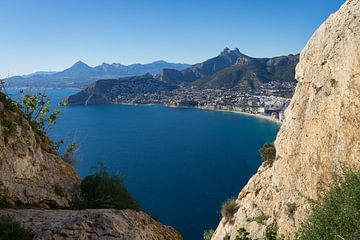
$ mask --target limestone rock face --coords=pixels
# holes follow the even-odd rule
[[[276,222],[278,227],[278,233],[287,236],[292,236],[309,214],[309,199],[317,199],[327,188],[332,179],[334,173],[340,173],[343,167],[360,168],[360,36],[360,0],[349,0],[319,28],[300,55],[300,61],[296,70],[296,76],[298,83],[293,99],[285,114],[285,120],[276,139],[277,158],[272,166],[261,166],[256,175],[252,177],[239,195],[237,201],[240,207],[234,218],[234,224],[225,223],[221,221],[212,239],[221,240],[227,233],[234,240],[237,230],[242,227],[248,230],[252,237],[262,237],[266,226]],[[262,223],[257,223],[254,219],[259,216],[266,216]]]
[[[65,162],[59,157],[50,140],[43,133],[35,133],[27,121],[19,110],[8,110],[4,107],[4,103],[0,101],[2,108],[0,111],[0,118],[16,124],[16,131],[7,138],[2,137],[4,126],[0,120],[0,198],[5,199],[15,205],[20,206],[57,207],[65,207],[69,205],[69,201],[79,193],[80,178],[71,165]]]
[[[1,209],[0,216],[8,216],[14,220],[19,222],[26,228],[30,230],[34,233],[34,239],[41,240],[58,239],[56,240],[69,239],[77,239],[81,240],[90,239],[94,240],[101,239],[108,240],[112,239],[127,240],[182,240],[181,235],[174,229],[170,227],[162,225],[143,212],[138,212],[131,210],[113,210],[107,209],[74,211],[70,210],[54,210],[18,209]]]

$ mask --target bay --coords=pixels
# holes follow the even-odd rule
[[[94,166],[101,160],[110,172],[120,172],[123,177],[130,192],[139,202],[142,209],[165,224],[173,226],[180,231],[186,240],[195,240],[202,239],[202,234],[204,230],[216,227],[220,219],[220,208],[222,202],[231,197],[236,197],[249,178],[254,174],[261,163],[261,159],[258,150],[264,143],[273,141],[279,128],[277,124],[264,119],[234,113],[205,111],[196,109],[169,108],[161,105],[149,105],[135,106],[113,105],[76,106],[62,107],[56,106],[62,98],[77,92],[77,90],[62,89],[40,90],[52,98],[53,107],[61,108],[62,113],[57,124],[49,130],[49,135],[54,141],[65,140],[64,149],[73,139],[79,143],[80,148],[77,153],[79,160],[75,166],[82,178],[94,172]],[[12,96],[16,99],[18,90],[11,90]]]

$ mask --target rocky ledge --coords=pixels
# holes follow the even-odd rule
[[[41,240],[50,239],[62,240],[63,239],[80,239],[78,240],[90,239],[94,240],[98,239],[111,240],[109,239],[132,240],[182,240],[181,236],[176,230],[171,227],[163,225],[143,212],[138,212],[131,210],[114,210],[110,209],[88,210],[75,211],[71,210],[51,210],[29,209],[1,209],[0,216],[8,216],[14,220],[21,223],[24,227],[30,230],[34,235],[33,239]]]

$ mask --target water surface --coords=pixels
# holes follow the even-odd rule
[[[205,229],[215,228],[219,222],[220,216],[219,212],[221,203],[228,198],[236,196],[247,181],[256,171],[261,162],[258,150],[265,142],[273,141],[278,130],[279,126],[266,120],[240,114],[221,112],[213,112],[194,109],[181,109],[169,108],[159,105],[139,106],[105,105],[95,106],[74,106],[61,108],[62,114],[57,125],[50,130],[50,135],[54,140],[64,139],[67,144],[74,139],[81,145],[78,154],[81,160],[76,164],[76,168],[83,177],[93,172],[93,166],[99,161],[103,161],[110,171],[120,171],[129,190],[139,202],[143,209],[164,223],[173,226],[181,232],[185,239],[195,240],[202,239],[202,234]],[[45,92],[52,97],[54,102],[58,102],[61,98],[76,92],[76,90],[46,90]]]

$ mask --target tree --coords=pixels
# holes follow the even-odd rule
[[[45,94],[39,93],[34,94],[24,94],[22,97],[22,103],[21,107],[24,113],[26,118],[34,129],[35,130],[40,130],[46,132],[51,125],[55,124],[60,113],[58,109],[50,113],[50,98]]]

